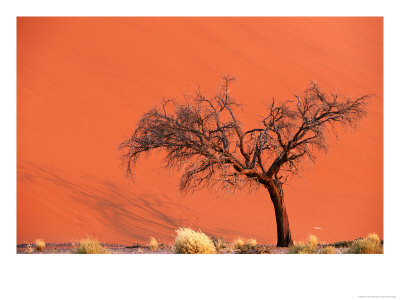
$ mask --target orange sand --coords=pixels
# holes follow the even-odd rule
[[[355,96],[365,93],[373,93],[377,96],[370,104],[368,117],[362,121],[356,131],[340,132],[339,140],[332,138],[329,154],[320,154],[314,166],[305,165],[303,178],[292,178],[284,191],[294,240],[304,239],[311,232],[323,241],[348,240],[374,232],[383,235],[383,18],[17,18],[17,81],[17,156],[18,164],[17,193],[17,243],[29,242],[40,237],[49,242],[64,242],[76,240],[86,235],[93,235],[105,242],[128,243],[147,240],[150,235],[171,242],[178,226],[190,226],[216,236],[231,238],[241,235],[271,244],[277,242],[273,207],[265,190],[261,189],[251,194],[245,191],[230,195],[219,195],[211,191],[203,191],[185,196],[178,191],[178,171],[168,171],[159,168],[160,156],[153,155],[138,164],[134,184],[126,177],[120,164],[118,144],[130,134],[139,118],[145,111],[157,104],[163,96],[181,98],[199,85],[210,94],[214,93],[222,74],[232,74],[239,78],[233,88],[233,94],[242,103],[246,118],[241,121],[250,126],[273,96],[284,99],[302,91],[314,78],[324,88]]]

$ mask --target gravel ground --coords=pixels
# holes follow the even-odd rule
[[[101,244],[105,247],[113,254],[173,254],[171,245],[160,245],[159,250],[155,251],[151,251],[148,247],[139,245],[128,246],[124,245],[106,244]],[[76,246],[74,243],[46,243],[46,248],[41,252],[36,251],[33,246],[32,249],[33,249],[32,254],[70,254],[72,249]],[[274,246],[268,245],[263,245],[270,250],[270,254],[284,254],[288,253],[288,248],[282,248]],[[27,254],[29,251],[29,244],[21,244],[17,246],[17,254]],[[223,254],[231,254],[238,253],[238,249],[233,251],[228,249],[223,249],[218,253]],[[349,248],[335,248],[335,254],[342,254]],[[249,254],[253,254],[251,250]]]

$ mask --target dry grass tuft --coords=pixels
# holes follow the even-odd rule
[[[154,237],[150,237],[149,245],[148,246],[151,251],[157,251],[159,246],[158,242],[157,241]]]
[[[305,244],[301,242],[298,243],[289,247],[289,254],[316,254],[317,252],[318,240],[316,236],[310,234],[309,239]]]
[[[36,239],[34,245],[35,243],[35,247],[37,251],[41,252],[45,249],[46,245],[44,240],[42,239]]]
[[[307,245],[310,249],[314,249],[316,250],[318,245],[318,241],[317,237],[313,235],[309,235],[309,239],[307,243]]]
[[[294,245],[290,245],[288,251],[289,254],[306,254],[303,252],[305,252],[304,250],[306,246],[305,245],[303,242],[297,242],[299,243],[294,243]]]
[[[246,244],[240,248],[236,253],[239,254],[266,254],[271,253],[271,249],[265,246],[257,244],[256,246],[252,247],[248,244]]]
[[[256,239],[247,239],[245,245],[247,245],[248,248],[253,249],[256,247],[258,243],[257,243]]]
[[[371,234],[370,234],[366,237],[362,239],[356,240],[351,244],[350,249],[345,253],[352,254],[382,254],[383,252],[383,248],[380,239],[378,235],[374,233],[373,233]]]
[[[327,246],[327,247],[322,248],[320,252],[320,254],[335,254],[335,247],[331,246]]]
[[[256,239],[249,239],[243,240],[242,238],[238,238],[232,242],[232,248],[236,250],[239,250],[235,253],[242,254],[246,254],[253,253],[255,254],[270,253],[270,249],[257,243]]]
[[[180,228],[176,230],[177,234],[173,248],[173,252],[180,254],[212,254],[216,253],[216,249],[213,243],[209,237],[205,234],[200,231],[196,232],[189,228]]]
[[[213,237],[212,240],[213,243],[215,247],[217,252],[222,250],[223,249],[227,248],[227,243],[226,243],[224,238],[223,237],[217,238]]]
[[[109,254],[110,252],[105,247],[101,246],[99,242],[95,239],[91,237],[87,237],[87,238],[82,240],[79,242],[79,246],[72,250],[73,255],[74,254]]]
[[[245,243],[243,239],[239,237],[240,238],[235,239],[232,243],[232,247],[235,249],[239,249],[244,246]]]
[[[366,237],[370,240],[376,243],[380,243],[381,241],[379,237],[376,233],[371,233]]]
[[[265,246],[257,244],[254,248],[256,254],[267,254],[271,253],[271,249]]]
[[[34,250],[33,246],[30,244],[29,244],[26,246],[25,253],[30,254],[32,254]]]

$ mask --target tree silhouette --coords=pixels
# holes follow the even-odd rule
[[[260,122],[260,127],[244,130],[235,113],[238,104],[230,94],[230,87],[235,78],[226,75],[215,97],[208,98],[198,90],[181,105],[173,100],[163,100],[160,107],[152,109],[143,115],[131,137],[119,145],[129,175],[133,175],[133,166],[139,157],[156,149],[165,151],[165,168],[180,167],[183,171],[180,181],[180,189],[186,191],[215,185],[223,189],[240,189],[250,185],[262,186],[267,189],[274,206],[277,228],[277,246],[284,247],[293,244],[284,199],[283,185],[290,174],[299,174],[299,168],[305,158],[313,160],[318,151],[327,149],[326,137],[330,128],[334,128],[338,124],[353,127],[359,119],[365,116],[368,94],[355,98],[350,98],[334,93],[328,94],[322,91],[314,81],[301,96],[294,95],[295,99],[276,103],[274,99]]]

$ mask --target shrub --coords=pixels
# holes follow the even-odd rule
[[[309,249],[316,250],[317,246],[318,246],[318,240],[316,236],[312,235],[310,235],[308,240],[307,245]]]
[[[240,254],[247,254],[251,253],[251,249],[248,248],[247,245],[242,245],[244,246],[240,246],[238,250],[237,248],[238,251],[235,253]]]
[[[106,248],[101,246],[99,242],[96,239],[89,237],[85,239],[84,239],[79,242],[79,246],[72,250],[73,255],[74,254],[106,254],[110,253]]]
[[[256,239],[247,239],[245,245],[250,249],[254,249],[256,247],[257,243]]]
[[[257,244],[254,248],[256,254],[264,254],[271,253],[271,249],[265,246],[261,245],[259,245]]]
[[[289,254],[316,254],[317,252],[318,240],[315,235],[311,235],[310,234],[309,239],[305,244],[301,242],[298,243],[289,247]]]
[[[180,228],[176,230],[177,234],[173,248],[173,252],[180,254],[213,254],[217,252],[214,245],[210,238],[205,234],[200,231],[196,232],[189,228]]]
[[[382,254],[383,252],[383,248],[379,237],[377,234],[373,233],[362,239],[356,240],[351,244],[350,249],[345,253],[354,254]]]
[[[36,239],[35,242],[35,247],[37,251],[41,252],[45,249],[46,245],[44,241],[45,240],[40,239]]]
[[[327,247],[322,248],[320,252],[320,254],[335,254],[335,247],[331,246],[327,246]]]
[[[257,243],[256,239],[249,239],[243,240],[242,238],[238,238],[232,242],[231,248],[235,250],[239,250],[235,253],[242,254],[251,254],[249,253],[256,254],[271,253],[271,252],[270,248],[264,246]]]
[[[150,241],[148,246],[151,251],[157,251],[158,249],[158,245],[159,247],[157,240],[155,238],[151,237],[150,236]]]
[[[242,246],[241,246],[236,253],[241,254],[260,254],[271,253],[270,247],[269,249],[268,247],[261,245],[257,244],[253,247],[252,248],[251,244],[246,244]]]
[[[216,247],[216,251],[219,251],[227,247],[227,245],[223,237],[218,238],[214,237],[213,236],[212,241],[213,242],[215,249]]]
[[[28,244],[26,247],[25,253],[26,252],[28,254],[32,254],[34,250],[34,249],[31,244]]]
[[[232,243],[233,248],[235,249],[239,249],[244,246],[245,243],[243,239],[239,237],[240,238],[235,239]]]
[[[235,245],[234,247],[239,250],[238,253],[241,254],[255,253],[256,252],[251,250],[256,250],[257,242],[255,239],[248,239],[245,241],[244,241],[240,239],[239,241],[237,240],[235,241]]]

